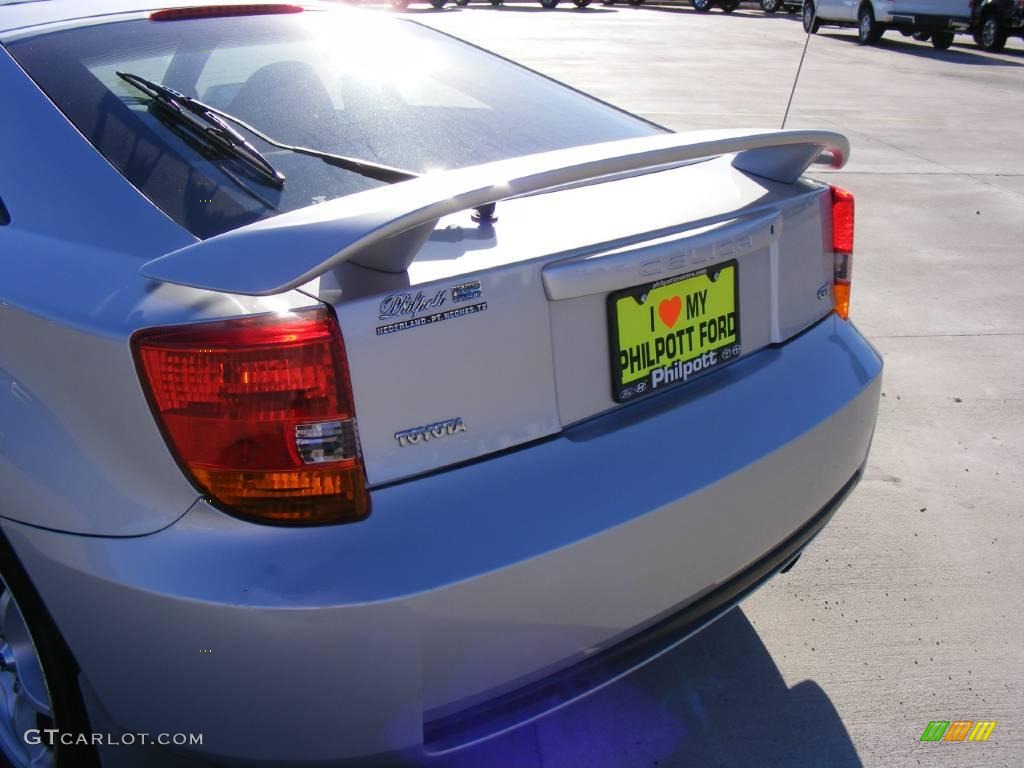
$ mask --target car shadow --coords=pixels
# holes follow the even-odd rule
[[[929,44],[919,43],[898,37],[884,37],[875,46],[919,57],[971,65],[988,66],[1024,67],[1022,63],[995,58],[957,47],[959,44],[955,42],[953,47],[944,51],[937,50]],[[847,41],[853,44],[857,44],[856,34],[846,34],[838,32],[818,32],[819,35],[833,39]]]
[[[540,768],[573,768],[584,765],[593,768],[680,768],[699,765],[752,766],[828,765],[832,768],[853,768],[863,765],[837,712],[824,690],[810,680],[788,687],[758,634],[739,608],[667,654],[604,689],[533,724],[464,751],[422,762],[423,768]]]

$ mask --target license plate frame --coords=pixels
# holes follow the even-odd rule
[[[608,294],[606,306],[613,400],[617,403],[627,402],[686,383],[737,358],[741,354],[739,274],[738,262],[733,259],[677,275],[614,291]],[[641,329],[640,322],[648,323],[650,328]],[[712,307],[707,309],[710,291]]]

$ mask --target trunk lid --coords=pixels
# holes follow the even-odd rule
[[[686,371],[688,381],[799,332],[831,310],[832,255],[829,244],[828,188],[808,182],[788,184],[767,181],[734,169],[726,157],[666,171],[503,201],[492,226],[479,226],[466,211],[442,218],[405,273],[386,273],[345,262],[301,289],[335,307],[345,337],[368,481],[374,486],[477,458],[553,434],[570,425],[655,393],[645,391],[622,397],[623,387],[612,384],[618,355],[609,321],[609,295],[691,273],[694,289],[680,298],[678,317],[671,318],[672,299],[662,299],[668,314],[655,320],[662,333],[647,341],[653,359],[657,341],[670,333],[665,320],[676,319],[675,338],[689,326],[697,349],[717,349],[715,362],[704,371]],[[707,269],[716,267],[734,290],[734,344],[700,343],[701,325],[718,318],[724,305],[697,304],[710,284]],[[693,355],[676,353],[680,363]]]

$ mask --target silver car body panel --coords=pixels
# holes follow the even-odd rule
[[[359,525],[300,529],[269,528],[229,518],[201,503],[162,532],[134,539],[71,536],[5,521],[3,529],[31,573],[113,722],[130,731],[202,731],[206,752],[246,760],[310,760],[370,754],[421,745],[425,720],[461,709],[592,654],[728,579],[808,520],[863,464],[872,435],[879,396],[881,361],[850,324],[831,315],[793,340],[679,389],[584,424],[526,448],[374,492],[374,514]],[[309,662],[289,664],[289,685],[268,685],[266,676],[252,674],[283,655]],[[199,648],[213,649],[207,664],[196,664]],[[680,442],[672,451],[663,447],[671,435]],[[734,426],[736,439],[719,439]]]

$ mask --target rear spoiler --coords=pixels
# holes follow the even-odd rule
[[[735,168],[776,182],[793,183],[816,160],[840,169],[849,157],[849,143],[841,133],[813,130],[749,132],[709,131],[651,136],[565,149],[432,174],[278,215],[184,247],[142,265],[141,274],[155,280],[222,292],[255,296],[270,295],[298,287],[346,260],[378,271],[404,273],[441,217],[516,196],[551,190],[571,184],[661,169],[689,161],[735,153],[731,163]]]

